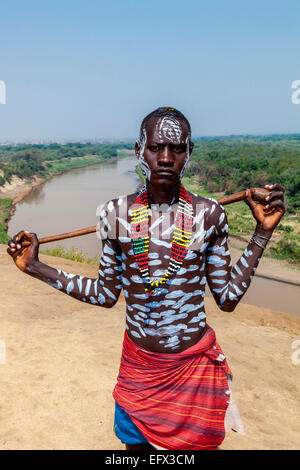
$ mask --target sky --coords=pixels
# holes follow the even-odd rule
[[[74,0],[34,0],[20,1],[9,2],[0,1],[0,82],[5,84],[5,104],[0,104],[0,142],[16,141],[104,139],[135,139],[138,135],[140,122],[148,113],[160,106],[173,106],[183,112],[190,121],[194,137],[219,135],[252,134],[300,133],[300,105],[292,102],[292,82],[300,79],[300,0],[294,0],[184,0],[93,0],[80,1]]]

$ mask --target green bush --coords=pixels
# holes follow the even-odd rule
[[[270,251],[277,257],[281,259],[289,259],[290,262],[295,263],[300,263],[300,247],[299,238],[289,236],[285,235],[275,246],[270,247]]]

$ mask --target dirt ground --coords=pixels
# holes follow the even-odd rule
[[[0,309],[0,449],[125,449],[113,433],[114,402],[112,394],[118,371],[125,324],[125,302],[123,296],[111,310],[79,302],[20,272],[6,253],[6,246],[0,245],[1,298]],[[246,431],[245,436],[229,431],[220,449],[300,449],[300,352],[293,348],[297,339],[300,351],[300,317],[240,303],[233,313],[219,311],[212,297],[206,299],[207,322],[215,329],[217,337],[234,375],[233,390]],[[73,262],[68,260],[41,255],[42,261],[70,272],[97,278],[97,267]]]

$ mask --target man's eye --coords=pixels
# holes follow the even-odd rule
[[[184,153],[186,150],[186,146],[181,146],[179,147],[174,147],[174,152],[179,153]]]
[[[157,151],[158,151],[159,147],[155,145],[156,146],[149,146],[149,150],[154,152]]]

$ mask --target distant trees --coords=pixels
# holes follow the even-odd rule
[[[4,185],[6,181],[10,182],[13,175],[16,175],[21,178],[29,178],[35,175],[41,177],[45,177],[50,174],[51,164],[48,162],[83,157],[89,155],[94,155],[106,159],[117,156],[117,150],[118,146],[114,144],[101,143],[97,144],[87,143],[67,143],[69,144],[31,145],[6,146],[0,147],[0,170],[2,170],[3,176],[0,176],[0,185]]]
[[[300,211],[300,136],[296,135],[266,136],[259,137],[245,136],[217,138],[196,139],[195,146],[187,172],[187,176],[194,176],[200,185],[210,192],[223,192],[227,194],[240,191],[248,187],[263,187],[266,183],[280,182],[286,189],[288,208],[290,212]]]

